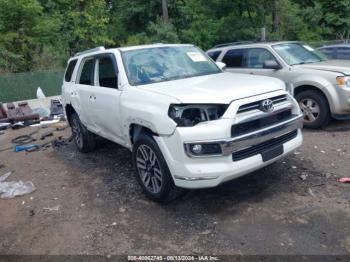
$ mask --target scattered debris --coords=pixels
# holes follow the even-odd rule
[[[58,119],[49,120],[45,121],[40,121],[40,123],[37,123],[30,126],[32,127],[49,126],[49,125],[58,123],[59,121],[60,123],[60,119],[56,118]]]
[[[308,188],[308,192],[312,197],[316,197],[311,188]]]
[[[327,153],[323,150],[319,151],[324,154]]]
[[[60,205],[56,205],[58,206],[50,207],[44,207],[43,210],[52,211],[59,211],[60,209]]]
[[[62,115],[64,114],[63,110],[63,106],[61,102],[60,101],[56,99],[52,99],[51,102],[50,111],[50,115]]]
[[[303,174],[299,176],[300,179],[304,181],[305,180],[307,179],[308,175],[307,174]]]
[[[350,177],[342,177],[344,178],[340,178],[338,181],[342,183],[350,183]]]
[[[33,144],[29,144],[31,145],[18,145],[14,147],[14,151],[17,152],[25,151],[30,152],[35,151],[39,149],[39,145]]]
[[[53,135],[53,130],[45,132],[42,134],[41,135],[40,139],[43,140],[47,137],[52,137]]]
[[[298,155],[302,153],[298,151],[294,151],[294,155]]]
[[[33,113],[37,114],[41,117],[40,118],[48,117],[50,116],[50,112],[49,110],[45,108],[39,107],[40,108],[35,108],[33,109]]]
[[[10,172],[0,176],[0,191],[1,195],[0,198],[4,199],[8,199],[27,194],[34,192],[36,189],[32,182],[30,181],[25,181],[27,182],[20,181],[16,182],[14,181],[8,182],[4,182],[12,173]]]
[[[11,126],[11,123],[7,122],[3,123],[0,123],[0,130],[4,130]]]
[[[46,98],[46,97],[43,91],[40,86],[37,88],[37,90],[36,95],[38,99],[41,99]]]
[[[297,169],[297,167],[296,166],[292,166],[292,169]]]

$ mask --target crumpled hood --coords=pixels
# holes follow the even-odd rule
[[[228,104],[234,100],[236,100],[261,94],[285,89],[285,85],[281,80],[274,78],[262,76],[256,76],[224,72],[226,73],[223,73],[201,76],[171,81],[139,86],[141,89],[166,95],[177,99],[182,103],[215,103]]]
[[[329,60],[325,61],[313,63],[301,65],[294,65],[297,67],[312,69],[318,70],[329,71],[339,73],[346,75],[350,75],[350,61],[348,60]]]

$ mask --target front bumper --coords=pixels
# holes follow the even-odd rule
[[[270,164],[296,149],[302,144],[302,136],[301,132],[302,122],[302,114],[298,114],[291,119],[263,129],[237,137],[225,139],[206,139],[194,140],[190,139],[197,135],[201,137],[209,137],[209,134],[218,134],[232,125],[232,120],[225,119],[204,123],[198,127],[190,129],[182,128],[177,128],[174,134],[168,137],[155,137],[160,148],[168,165],[176,186],[187,188],[199,188],[214,187],[222,183],[249,173]],[[292,139],[283,144],[283,154],[270,160],[264,162],[261,154],[256,154],[238,161],[233,161],[233,153],[258,144],[281,136],[297,129],[297,135]],[[204,157],[196,158],[185,154],[185,147],[186,143],[211,143],[214,141],[220,142],[223,154],[215,157]]]
[[[189,149],[189,145],[196,144],[219,144],[221,148],[222,154],[223,156],[227,156],[233,154],[233,153],[261,143],[266,141],[283,135],[303,127],[303,114],[299,114],[287,120],[282,122],[259,130],[255,132],[253,132],[236,137],[223,140],[216,140],[196,141],[192,141],[185,144],[185,149],[188,156],[193,157],[198,157],[191,154]],[[202,157],[207,157],[206,155]]]

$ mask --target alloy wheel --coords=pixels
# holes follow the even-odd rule
[[[152,193],[156,194],[160,192],[162,187],[163,175],[159,163],[158,159],[155,153],[149,146],[143,144],[138,147],[136,155],[136,164],[138,171],[138,173],[145,188]]]
[[[77,146],[80,148],[82,147],[83,140],[81,127],[77,119],[75,118],[73,119],[72,120],[72,127],[71,125],[73,136]]]
[[[304,122],[310,123],[316,121],[320,114],[320,108],[317,102],[314,100],[310,98],[306,98],[301,100],[300,99],[299,105],[303,113],[304,117]]]

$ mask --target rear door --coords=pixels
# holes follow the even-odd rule
[[[118,68],[114,54],[103,54],[95,57],[96,61],[95,72],[95,84],[93,88],[93,99],[91,109],[91,115],[97,134],[116,142],[122,142],[120,119],[120,99],[122,91],[118,89]]]

